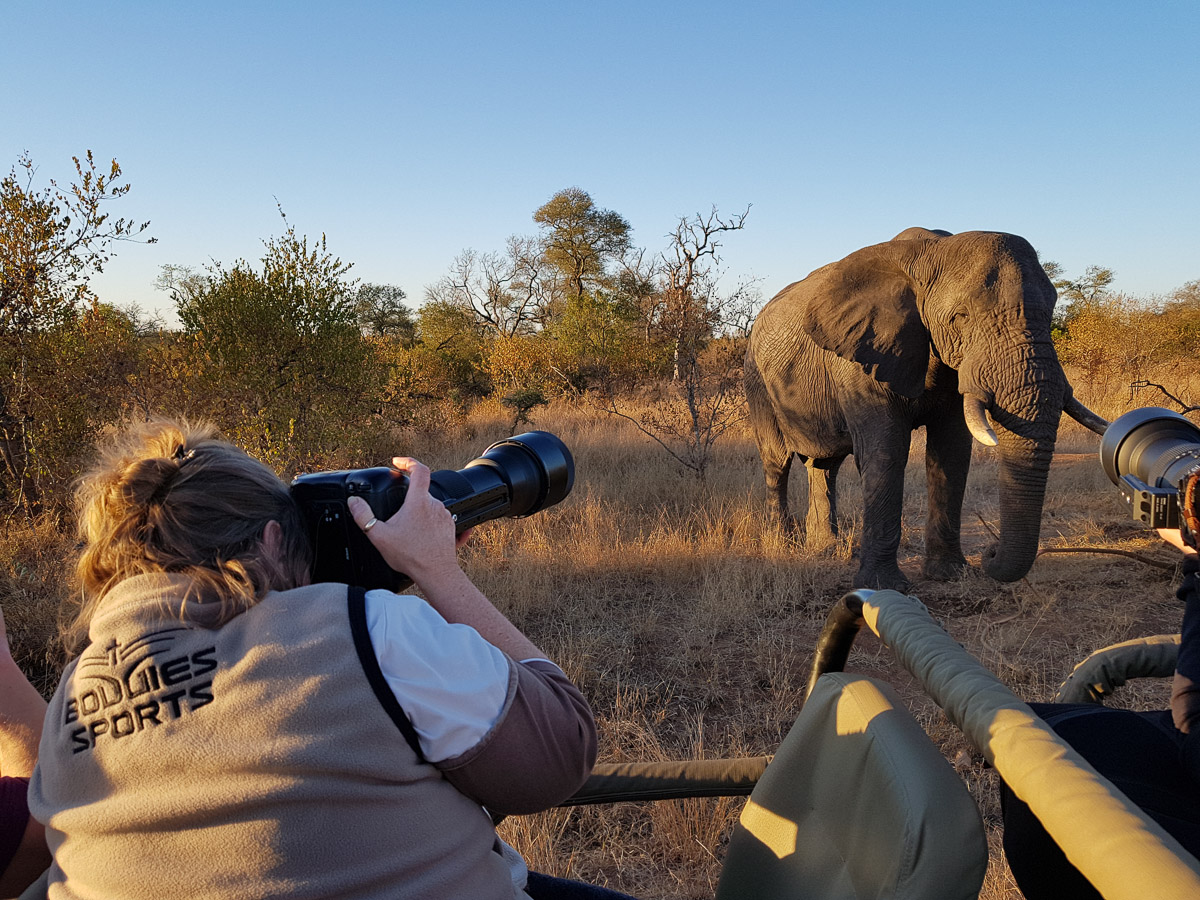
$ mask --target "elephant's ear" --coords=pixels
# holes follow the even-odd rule
[[[812,274],[806,281],[816,281],[805,293],[807,298],[802,320],[805,331],[819,346],[861,366],[863,370],[891,390],[906,397],[915,398],[923,391],[929,360],[929,334],[919,315],[912,279],[880,250],[886,245],[878,245],[857,252]]]

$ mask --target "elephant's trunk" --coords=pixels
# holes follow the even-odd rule
[[[1019,381],[1006,383],[991,396],[987,408],[994,425],[999,459],[1000,532],[998,541],[984,551],[982,563],[986,574],[1000,581],[1015,581],[1026,575],[1037,557],[1041,518],[1047,479],[1055,445],[1060,414],[1071,397],[1071,390],[1055,357],[1035,344],[1026,349]]]
[[[1002,430],[999,436],[1000,463],[999,468],[1000,516],[1001,521],[999,540],[985,550],[982,560],[984,572],[999,581],[1009,582],[1018,580],[1028,573],[1037,556],[1046,480],[1054,447],[1054,439],[1029,440]]]

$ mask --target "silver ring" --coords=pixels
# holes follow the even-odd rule
[[[368,522],[363,525],[362,530],[365,533],[369,531],[372,528],[378,523],[378,519],[376,517],[372,517]]]

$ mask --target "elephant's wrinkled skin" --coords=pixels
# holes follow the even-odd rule
[[[1057,295],[1028,241],[1015,235],[989,232],[948,233],[912,227],[888,242],[864,248],[786,287],[764,307],[753,326],[745,369],[750,416],[766,475],[769,506],[788,523],[787,483],[793,453],[809,471],[809,505],[805,522],[807,543],[818,546],[831,542],[836,532],[836,473],[851,452],[863,479],[864,511],[857,586],[903,588],[908,584],[897,564],[904,476],[912,429],[926,427],[928,509],[924,577],[951,578],[966,565],[960,543],[961,506],[970,462],[972,433],[1000,452],[1001,538],[982,555],[985,573],[1003,582],[1020,579],[1036,557],[1045,485],[1061,412],[1065,411],[1100,433],[1107,423],[1075,402],[1051,341],[1051,315]]]

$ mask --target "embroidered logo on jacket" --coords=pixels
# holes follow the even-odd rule
[[[99,740],[121,739],[192,713],[213,701],[211,673],[218,667],[215,645],[182,655],[170,655],[177,633],[188,629],[172,628],[151,633],[124,645],[114,639],[104,648],[94,646],[82,655],[75,673],[76,690],[65,702],[62,725],[68,730],[73,754],[91,750]]]

